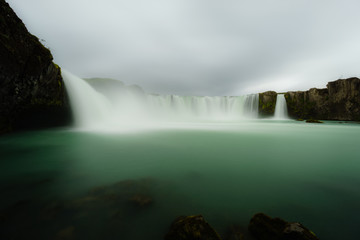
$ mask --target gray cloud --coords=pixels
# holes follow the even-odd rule
[[[360,1],[321,0],[317,1],[303,0],[288,1],[284,0],[263,1],[257,0],[225,0],[221,1],[209,0],[157,0],[153,1],[143,0],[120,1],[116,0],[64,0],[60,1],[50,0],[7,0],[23,20],[32,33],[46,40],[46,46],[50,47],[56,62],[64,68],[81,77],[109,77],[118,79],[130,84],[137,84],[151,92],[203,95],[234,95],[269,90],[283,91],[307,89],[311,87],[324,87],[327,82],[342,77],[359,76],[360,50],[359,13]]]

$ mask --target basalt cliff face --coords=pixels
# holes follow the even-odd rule
[[[347,79],[341,79],[327,83],[327,88],[321,89],[313,88],[307,91],[293,91],[284,93],[287,104],[289,116],[293,118],[310,119],[335,120],[352,121],[360,121],[360,79],[356,78],[349,78]],[[275,106],[276,102],[276,93],[274,92],[259,93],[259,113],[265,117],[273,114],[274,112],[273,108],[268,106]]]
[[[349,78],[349,79],[330,82],[327,85],[329,96],[329,119],[349,120],[353,120],[360,121],[360,78]]]
[[[49,50],[43,46],[37,38],[29,33],[23,23],[4,0],[0,0],[0,133],[9,132],[23,129],[58,126],[67,123],[70,118],[70,113],[63,81],[61,75],[61,70],[57,65],[52,62],[53,58]]]
[[[277,93],[273,91],[266,91],[268,92],[260,93],[259,96],[259,116],[262,117],[269,117],[274,115],[275,108],[276,104]]]

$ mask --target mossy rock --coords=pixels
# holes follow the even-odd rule
[[[261,240],[319,240],[315,234],[300,223],[294,222],[295,223],[288,222],[282,219],[278,218],[272,218],[268,216],[263,213],[259,213],[254,215],[249,224],[249,230],[256,239]]]
[[[306,123],[324,123],[322,121],[314,119],[308,119],[307,118]]]
[[[172,224],[169,231],[164,238],[166,240],[221,240],[219,234],[207,223],[202,215],[194,215],[192,216],[182,216],[177,218]]]
[[[276,101],[277,93],[273,91],[267,91],[269,92],[264,92],[259,94],[259,116],[262,117],[269,117],[274,115],[274,113],[276,105]]]

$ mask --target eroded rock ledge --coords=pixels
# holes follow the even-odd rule
[[[4,0],[0,0],[0,133],[8,132],[23,129],[58,126],[67,123],[70,117],[70,113],[63,81],[61,75],[61,70],[57,65],[52,62],[53,58],[49,50],[41,44],[38,38],[29,33],[22,21],[20,20],[8,4]]]
[[[289,116],[296,119],[300,118],[305,119],[339,120],[346,121],[360,121],[360,78],[349,78],[347,79],[341,79],[328,83],[326,88],[322,89],[312,88],[307,91],[292,91],[284,93],[287,104]],[[261,116],[265,117],[273,115],[276,102],[276,92],[265,92],[259,94],[259,112]]]

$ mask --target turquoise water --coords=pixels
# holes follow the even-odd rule
[[[180,215],[203,214],[209,223],[222,235],[231,224],[241,225],[245,230],[252,215],[260,211],[290,221],[299,221],[312,230],[322,239],[357,239],[360,233],[358,216],[360,212],[360,152],[359,148],[360,124],[329,122],[322,124],[310,124],[292,121],[262,121],[236,123],[203,123],[166,125],[156,129],[147,129],[114,133],[98,133],[59,129],[15,134],[0,137],[0,177],[2,234],[17,239],[32,239],[64,239],[71,237],[77,239],[162,239],[173,219]],[[150,203],[140,206],[131,201],[136,193],[151,198]]]

